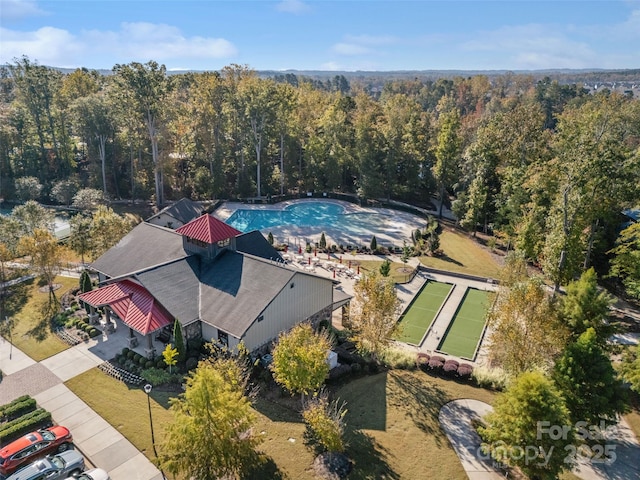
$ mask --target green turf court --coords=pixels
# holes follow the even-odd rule
[[[422,288],[411,303],[400,319],[400,325],[401,331],[395,338],[396,340],[414,345],[420,345],[427,330],[434,320],[437,313],[453,287],[451,284],[433,281],[428,281]]]
[[[438,350],[450,355],[467,358],[468,359],[474,359],[476,352],[476,348],[484,327],[486,318],[486,314],[490,305],[491,293],[472,288],[468,288],[438,348]]]

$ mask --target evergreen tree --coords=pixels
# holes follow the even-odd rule
[[[372,252],[376,252],[378,247],[377,242],[375,235],[373,236],[372,237],[370,243],[370,248]]]
[[[177,361],[180,363],[184,362],[186,358],[186,348],[183,336],[182,331],[181,325],[177,317],[174,322],[173,331],[173,335],[175,347],[178,352]]]
[[[80,277],[79,284],[81,292],[84,293],[91,291],[93,287],[90,276],[87,270],[83,270]]]
[[[610,360],[600,345],[600,341],[594,328],[590,327],[573,343],[569,344],[554,367],[553,378],[566,400],[574,425],[578,422],[587,422],[588,426],[599,425],[601,420],[611,424],[617,422],[617,416],[626,410],[625,396],[622,383],[617,377]]]
[[[385,278],[389,276],[391,267],[391,262],[387,259],[385,259],[380,266],[379,270],[381,275]]]

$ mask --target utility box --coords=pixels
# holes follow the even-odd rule
[[[327,362],[329,366],[330,370],[338,366],[338,357],[337,353],[331,350],[328,350]]]

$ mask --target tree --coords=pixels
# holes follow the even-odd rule
[[[106,200],[102,191],[95,189],[89,188],[85,188],[80,190],[74,195],[73,200],[73,207],[74,207],[83,211],[88,211],[92,210],[98,206],[104,204]]]
[[[64,205],[69,206],[71,203],[75,195],[78,191],[79,187],[77,180],[73,179],[66,179],[58,181],[54,184],[51,191],[51,195],[55,200]]]
[[[62,258],[63,252],[56,239],[48,230],[36,229],[31,236],[23,237],[20,241],[18,247],[20,253],[31,257],[31,264],[42,277],[49,287],[49,295],[50,299],[53,303],[57,303],[53,286],[53,282],[61,267]]]
[[[181,478],[196,478],[200,480],[216,480],[220,478],[238,478],[251,462],[260,439],[252,434],[251,428],[257,417],[244,393],[241,380],[243,373],[233,360],[218,359],[211,362],[201,362],[196,370],[187,377],[185,393],[171,400],[170,410],[173,415],[173,421],[167,425],[164,438],[159,447],[159,465],[165,470]]]
[[[377,244],[377,240],[375,236],[376,235],[373,235],[370,242],[370,248],[372,252],[376,252],[378,247]]]
[[[452,109],[447,111],[442,112],[439,119],[440,129],[437,138],[437,143],[435,151],[436,162],[432,169],[434,178],[437,180],[440,190],[440,204],[438,213],[438,217],[442,218],[443,207],[445,199],[446,189],[450,187],[457,177],[458,167],[458,163],[461,152],[462,140],[459,133],[460,127],[460,116],[457,109]]]
[[[153,61],[143,64],[133,62],[127,65],[116,65],[113,69],[119,94],[125,108],[129,108],[137,114],[139,119],[144,122],[151,145],[151,154],[154,168],[155,194],[156,206],[160,208],[164,204],[163,171],[159,153],[160,127],[163,111],[164,101],[169,91],[170,84],[167,79],[165,66]]]
[[[628,295],[636,299],[640,300],[640,222],[631,225],[623,230],[616,241],[615,247],[608,252],[614,255],[611,261],[611,268],[608,276],[617,279],[622,282]]]
[[[638,394],[640,394],[640,345],[629,348],[623,357],[620,367],[620,372],[623,379],[630,384],[630,388]]]
[[[501,284],[497,298],[489,313],[489,355],[492,361],[502,366],[507,373],[514,375],[539,368],[548,369],[564,348],[568,334],[565,326],[561,323],[556,307],[547,293],[545,286],[541,279],[525,277],[510,284]]]
[[[483,418],[487,426],[477,429],[483,441],[483,451],[496,460],[514,467],[519,467],[528,477],[543,480],[555,480],[561,471],[571,468],[571,464],[565,461],[570,458],[565,447],[574,445],[574,433],[572,428],[566,429],[566,435],[550,435],[546,427],[570,426],[570,415],[560,392],[553,383],[540,372],[535,371],[521,374],[495,402],[493,411]]]
[[[53,233],[54,227],[54,216],[53,211],[44,207],[33,200],[30,200],[25,203],[14,208],[12,212],[11,216],[19,221],[21,226],[21,235],[33,235],[36,229],[46,230]]]
[[[181,325],[177,317],[174,322],[173,331],[173,335],[175,347],[178,352],[177,361],[180,363],[185,361],[186,357],[186,346],[185,344]]]
[[[321,394],[311,399],[306,405],[302,413],[307,428],[306,435],[310,444],[319,444],[320,448],[324,451],[340,453],[344,451],[345,447],[344,437],[343,439],[345,425],[344,418],[347,412],[345,406],[345,402],[341,403],[337,400],[330,402],[326,394]]]
[[[605,291],[599,291],[597,283],[597,276],[592,266],[583,273],[579,279],[568,284],[566,288],[566,296],[562,299],[561,314],[564,320],[571,330],[572,335],[576,338],[585,332],[589,328],[593,328],[601,345],[605,344],[608,338],[613,332],[607,322],[607,318],[612,299]]]
[[[274,238],[272,232],[270,232],[268,233],[268,237],[267,239],[270,245],[273,245],[274,243]]]
[[[172,367],[178,363],[178,358],[179,353],[177,348],[174,348],[171,344],[167,344],[165,348],[162,353],[163,359],[165,364],[169,366],[169,373],[171,373]]]
[[[557,362],[554,368],[553,377],[555,383],[564,396],[572,418],[573,424],[577,422],[587,422],[588,426],[599,425],[601,420],[611,424],[617,423],[617,416],[626,410],[626,400],[622,383],[617,377],[610,360],[601,347],[601,341],[593,327],[589,327],[575,342],[569,344]]]
[[[292,394],[300,393],[304,396],[318,391],[324,382],[329,372],[329,366],[327,360],[328,351],[331,347],[331,343],[326,333],[316,333],[310,324],[303,323],[296,326],[288,332],[282,332],[272,353],[273,357],[271,368],[275,381],[282,385]]]
[[[0,242],[0,323],[4,320],[5,316],[5,308],[4,310],[5,302],[5,290],[6,272],[6,264],[11,261],[14,257],[10,250],[4,243]]]
[[[319,248],[324,250],[325,248],[326,250],[327,244],[326,238],[324,232],[322,232],[321,235],[319,242]]]
[[[79,283],[81,293],[85,293],[90,291],[94,288],[93,287],[90,276],[87,270],[83,270],[80,276]]]
[[[20,177],[15,180],[15,185],[16,195],[20,200],[24,201],[33,200],[37,199],[40,195],[42,191],[43,187],[40,183],[36,177],[30,177]]]
[[[392,337],[398,329],[397,317],[400,303],[395,290],[395,285],[392,279],[382,277],[374,272],[364,276],[355,286],[355,295],[350,307],[350,321],[352,325],[359,350],[370,353],[375,361],[381,352],[391,341]]]
[[[131,225],[129,221],[115,213],[111,208],[104,206],[99,206],[93,215],[90,236],[92,240],[91,245],[91,251],[93,258],[97,258],[108,250],[130,231]]]
[[[80,255],[82,264],[85,264],[85,256],[91,249],[91,234],[92,218],[80,214],[76,214],[70,220],[70,231],[71,233],[68,241],[71,248]]]
[[[384,277],[388,277],[390,273],[391,267],[391,262],[387,259],[385,259],[380,266],[379,271],[383,278]]]

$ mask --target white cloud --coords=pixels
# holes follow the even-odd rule
[[[49,27],[45,27],[33,32],[23,32],[1,29],[2,47],[0,54],[0,61],[4,62],[11,61],[15,57],[26,55],[40,64],[71,67],[92,65],[92,68],[109,68],[115,63],[134,61],[146,61],[153,59],[162,62],[173,60],[181,63],[186,59],[196,59],[200,60],[229,58],[237,55],[237,48],[226,39],[197,36],[185,37],[178,28],[169,25],[140,22],[138,23],[122,23],[120,29],[116,31],[86,30],[81,32],[76,36],[65,30]],[[103,59],[113,64],[95,65],[95,58]]]
[[[335,62],[327,62],[322,64],[321,64],[320,68],[321,70],[332,71],[340,71],[345,69],[339,64]]]
[[[64,67],[78,65],[72,59],[82,55],[84,47],[75,37],[65,30],[49,27],[44,27],[32,32],[17,32],[0,27],[0,36],[2,40],[2,48],[0,54],[0,63],[11,63],[13,59],[26,55],[32,60],[42,65]]]
[[[35,1],[31,0],[0,0],[0,18],[3,22],[17,20],[28,17],[44,15],[47,13],[38,7]]]
[[[310,6],[299,0],[283,0],[276,5],[276,9],[279,11],[288,13],[299,14],[305,13],[310,10]]]

